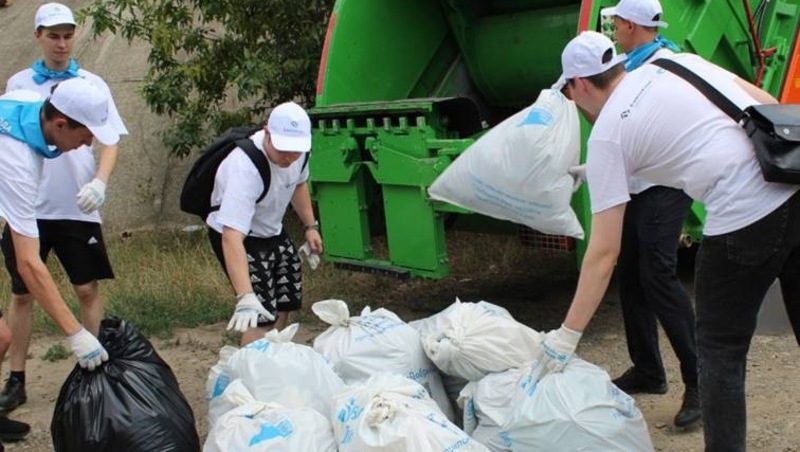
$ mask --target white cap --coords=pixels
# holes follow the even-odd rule
[[[108,121],[109,100],[108,96],[83,78],[76,77],[62,81],[56,85],[49,99],[50,103],[60,112],[71,119],[87,127],[98,141],[105,145],[112,145],[117,143],[119,139],[119,134]]]
[[[658,0],[620,0],[616,6],[601,9],[601,15],[607,17],[617,16],[621,18],[632,22],[641,26],[667,28],[668,24],[661,20],[663,16],[663,10]]]
[[[75,26],[77,25],[72,12],[67,6],[59,3],[46,3],[39,7],[36,13],[35,18],[34,29],[37,30],[41,27],[49,27],[66,24]]]
[[[599,74],[626,60],[626,55],[617,55],[614,43],[607,37],[600,33],[592,31],[584,31],[568,43],[562,52],[561,58],[562,62],[562,74],[557,82],[553,85],[553,89],[559,90],[571,79],[577,77],[587,77]],[[607,59],[604,63],[604,57]]]
[[[287,102],[277,106],[272,110],[267,123],[267,127],[272,145],[279,151],[298,152],[309,152],[311,148],[311,123],[308,115],[303,108],[293,102]]]

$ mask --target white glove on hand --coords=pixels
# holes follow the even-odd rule
[[[265,309],[256,295],[252,292],[239,296],[239,300],[235,307],[235,311],[228,324],[227,330],[234,330],[240,332],[244,332],[248,329],[257,327],[259,316],[263,316],[269,321],[275,320],[275,316]]]
[[[583,333],[572,330],[562,325],[560,329],[551,331],[547,333],[541,346],[541,351],[538,360],[540,363],[538,381],[547,374],[551,372],[561,372],[574,354],[575,350]]]
[[[101,180],[95,177],[92,181],[83,186],[77,195],[77,204],[81,211],[88,214],[100,208],[104,202],[105,196],[106,184]]]
[[[299,257],[303,260],[307,260],[308,263],[312,270],[316,270],[320,262],[320,258],[318,254],[312,252],[309,242],[305,242],[299,249]]]
[[[108,353],[93,334],[83,328],[74,334],[66,338],[73,352],[78,359],[79,365],[83,368],[93,371],[101,365],[101,364],[109,359]]]
[[[577,191],[580,188],[581,184],[585,182],[586,178],[586,164],[581,165],[573,166],[568,169],[568,173],[572,176],[574,180],[573,187],[573,193]]]

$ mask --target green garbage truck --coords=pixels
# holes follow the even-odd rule
[[[541,89],[549,88],[560,74],[560,53],[564,45],[581,30],[597,30],[613,36],[613,25],[602,18],[599,11],[618,0],[337,0],[330,18],[318,75],[316,105],[311,109],[314,150],[310,161],[312,188],[326,242],[325,257],[341,267],[416,277],[441,278],[450,272],[446,241],[450,227],[481,231],[517,232],[518,226],[493,220],[450,204],[431,200],[426,189],[481,133],[534,101]],[[800,0],[661,0],[669,26],[662,34],[689,52],[694,52],[763,87],[783,102],[800,102],[800,49],[798,31]],[[587,243],[528,231],[533,242],[543,246],[574,250],[579,261]],[[694,206],[685,226],[685,241],[700,240],[704,213],[700,204]],[[588,236],[590,216],[588,194],[583,188],[573,196],[572,205]],[[581,125],[585,143],[589,125]]]

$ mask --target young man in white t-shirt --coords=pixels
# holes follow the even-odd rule
[[[605,293],[619,252],[630,179],[678,188],[705,204],[707,212],[703,242],[696,262],[696,330],[699,365],[699,382],[706,451],[744,451],[746,446],[746,416],[744,386],[747,353],[762,299],[775,279],[780,277],[785,303],[793,308],[800,303],[800,186],[764,182],[752,145],[744,130],[691,85],[675,75],[652,64],[626,74],[610,40],[597,32],[584,32],[568,43],[562,54],[563,89],[589,117],[596,117],[588,143],[586,175],[592,204],[592,231],[574,298],[561,328],[547,333],[542,349],[543,372],[561,370],[566,365]],[[776,102],[769,94],[695,55],[680,54],[670,58],[700,75],[741,108],[751,104]]]
[[[644,393],[665,394],[668,388],[666,375],[659,348],[658,323],[660,323],[678,358],[685,389],[682,406],[673,420],[677,427],[687,427],[699,421],[701,416],[697,383],[697,359],[694,328],[695,318],[691,302],[677,277],[677,253],[682,227],[692,203],[692,199],[679,189],[634,180],[629,183],[630,199],[626,207],[620,253],[616,271],[628,350],[633,366],[613,382],[628,394]],[[625,70],[630,72],[655,59],[671,55],[679,48],[659,34],[659,28],[668,27],[663,20],[663,9],[657,0],[621,0],[616,6],[603,9],[601,15],[613,18],[617,43],[626,53]]]
[[[283,329],[287,324],[290,312],[300,309],[302,293],[301,264],[297,249],[284,230],[282,223],[285,212],[290,202],[304,225],[305,237],[313,253],[321,254],[323,244],[315,218],[307,184],[309,173],[306,161],[311,148],[310,119],[304,110],[292,101],[274,107],[264,128],[249,137],[257,149],[266,155],[270,174],[270,183],[263,200],[257,201],[265,187],[259,171],[242,149],[236,148],[222,162],[218,168],[211,197],[212,211],[207,218],[211,247],[228,276],[236,295],[237,304],[227,327],[243,333],[241,341],[243,345],[261,338],[269,328]]]
[[[83,146],[62,156],[57,160],[45,160],[36,208],[42,259],[46,261],[50,251],[54,251],[69,277],[79,303],[81,319],[87,330],[96,335],[104,314],[103,301],[99,293],[98,280],[114,277],[103,238],[99,208],[105,200],[105,186],[116,164],[118,148],[114,145],[100,147],[97,165],[91,145]],[[45,99],[59,81],[81,77],[103,92],[109,99],[109,121],[120,135],[127,134],[108,87],[100,77],[79,67],[72,55],[76,25],[71,9],[59,3],[48,3],[38,7],[34,22],[35,37],[44,55],[30,67],[15,74],[7,82],[6,91],[27,90],[37,92]],[[5,259],[6,267],[11,277],[12,295],[9,314],[14,338],[10,351],[10,375],[0,395],[0,412],[9,412],[27,400],[25,389],[25,367],[31,335],[34,299],[16,269],[13,246],[6,227],[1,243]]]
[[[9,238],[13,244],[15,265],[22,279],[43,308],[65,335],[81,366],[93,370],[108,359],[108,354],[98,340],[80,324],[65,303],[39,253],[39,238],[36,214],[38,191],[44,159],[54,159],[62,153],[91,143],[94,137],[110,146],[118,141],[119,135],[108,120],[109,100],[106,94],[81,78],[73,78],[59,83],[45,101],[36,92],[20,90],[0,96],[0,216],[8,223]],[[12,337],[4,318],[0,318],[0,363]]]

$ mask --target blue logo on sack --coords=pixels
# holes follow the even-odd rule
[[[217,378],[214,385],[211,395],[211,399],[215,398],[221,395],[229,384],[230,382],[230,377],[226,374],[220,374]]]
[[[276,438],[281,437],[285,438],[290,436],[293,432],[292,424],[288,420],[284,420],[277,424],[262,423],[260,432],[253,436],[248,444],[251,446]]]
[[[345,423],[353,420],[358,418],[363,412],[363,408],[358,406],[356,403],[355,398],[350,398],[346,404],[337,414],[337,418],[341,423]]]
[[[538,107],[531,109],[531,110],[523,121],[519,126],[534,125],[538,125],[549,126],[553,121],[553,115],[551,112]]]
[[[269,348],[270,344],[271,343],[263,339],[251,343],[245,346],[244,348],[264,352]]]

